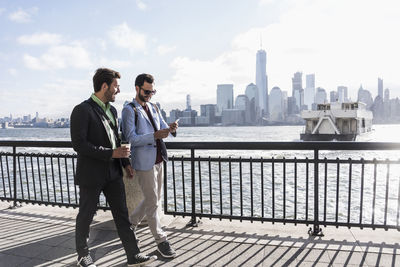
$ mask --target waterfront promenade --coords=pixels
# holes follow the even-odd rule
[[[395,230],[352,229],[331,227],[323,228],[324,237],[309,237],[307,233],[308,228],[304,225],[289,225],[254,222],[256,223],[222,220],[203,219],[198,228],[185,228],[189,218],[163,216],[163,223],[172,243],[177,250],[178,256],[172,260],[164,260],[158,254],[152,237],[147,227],[138,230],[137,235],[140,240],[140,247],[144,253],[158,255],[159,259],[150,266],[400,266],[400,233]],[[0,202],[0,267],[23,266],[75,266],[76,258],[74,247],[74,228],[77,209],[41,206],[27,204],[15,209],[8,209],[11,203]],[[97,266],[126,266],[126,259],[112,220],[110,212],[98,211],[93,222],[89,243],[92,255],[96,261]]]

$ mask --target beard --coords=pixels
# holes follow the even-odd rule
[[[144,97],[143,95],[139,94],[138,96],[141,101],[144,102],[148,102]]]
[[[104,95],[106,99],[107,102],[113,102],[115,101],[114,94],[111,92],[110,87],[109,87],[107,91],[106,91]]]

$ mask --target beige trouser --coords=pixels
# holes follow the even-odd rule
[[[135,178],[136,176],[140,185],[144,198],[136,208],[130,216],[130,221],[133,227],[136,227],[142,220],[146,216],[149,227],[154,237],[157,244],[161,243],[167,239],[166,233],[162,230],[159,215],[158,217],[158,212],[163,182],[163,162],[155,164],[151,170],[146,171],[142,171],[136,170]]]

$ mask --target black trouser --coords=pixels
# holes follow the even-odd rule
[[[86,239],[89,234],[89,228],[97,208],[97,205],[100,194],[102,190],[108,203],[109,203],[116,227],[126,253],[127,258],[130,259],[140,251],[137,245],[135,233],[130,227],[130,225],[127,208],[123,180],[120,178],[105,183],[103,187],[80,186],[80,194],[79,212],[76,219],[76,231],[75,233],[76,249],[79,256],[88,256],[89,250]]]

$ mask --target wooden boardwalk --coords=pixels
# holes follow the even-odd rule
[[[170,240],[178,255],[175,259],[169,260],[163,259],[156,250],[155,243],[147,226],[137,230],[142,252],[156,255],[160,258],[149,266],[400,266],[400,232],[394,230],[388,231],[381,230],[336,228],[332,227],[323,228],[324,237],[309,237],[307,233],[308,228],[302,224],[298,226],[266,223],[234,222],[204,219],[199,227],[193,228],[184,227],[190,218],[164,216],[162,220]],[[76,209],[31,205],[25,204],[17,209],[8,209],[10,203],[0,201],[0,266],[8,267],[17,266],[76,266],[76,255],[74,247],[74,232]],[[114,226],[110,212],[99,211],[93,220],[89,243],[92,256],[98,266],[126,266],[126,258]]]

